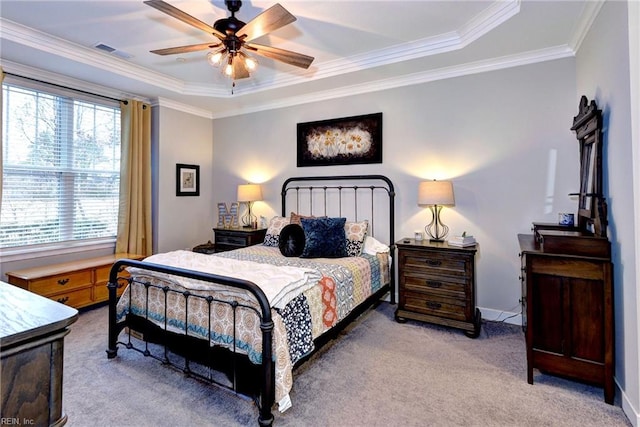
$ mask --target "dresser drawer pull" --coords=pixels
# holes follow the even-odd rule
[[[425,261],[427,265],[434,266],[439,266],[443,263],[439,260],[434,260],[428,259]]]
[[[433,288],[438,288],[442,287],[443,283],[439,281],[431,281],[427,280],[425,281],[427,286]]]
[[[60,285],[66,285],[69,281],[71,279],[67,278],[64,278],[66,279],[61,279],[56,282]]]
[[[431,301],[427,301],[426,304],[427,307],[431,309],[439,309],[441,308],[441,304],[436,302]]]
[[[65,303],[69,300],[69,296],[64,296],[66,297],[58,298],[56,301],[63,304],[67,304]]]

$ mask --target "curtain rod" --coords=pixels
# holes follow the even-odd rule
[[[128,101],[110,97],[74,88],[44,81],[37,79],[23,76],[8,72],[6,72],[3,74],[16,77],[56,87],[89,95],[98,97],[109,100],[119,102],[123,102],[126,106],[128,103]]]

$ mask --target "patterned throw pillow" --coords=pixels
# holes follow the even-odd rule
[[[301,219],[304,218],[310,219],[316,217],[311,215],[309,216],[300,215],[294,212],[291,212],[290,217],[290,223],[292,224],[296,224],[301,225]]]
[[[279,236],[279,247],[281,254],[287,257],[299,257],[303,252],[305,245],[305,236],[303,228],[298,224],[289,224],[284,226]]]
[[[346,247],[348,256],[361,256],[364,247],[364,243],[368,230],[368,219],[363,221],[355,222],[345,222]]]
[[[321,217],[323,218],[310,219],[302,218],[301,222],[304,232],[306,241],[304,249],[300,257],[305,258],[314,258],[318,257],[329,258],[347,257],[346,247],[345,224],[347,218],[333,218]]]
[[[280,233],[285,226],[289,224],[290,220],[289,217],[274,216],[271,220],[267,229],[265,237],[263,244],[264,246],[279,247],[279,237]]]

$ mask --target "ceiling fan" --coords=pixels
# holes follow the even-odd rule
[[[263,12],[247,23],[241,21],[235,17],[235,13],[240,9],[242,2],[225,0],[225,4],[231,13],[230,17],[219,19],[211,26],[162,0],[148,0],[144,3],[168,15],[215,36],[218,40],[212,43],[205,43],[153,50],[150,52],[160,55],[170,55],[219,48],[208,53],[207,58],[212,65],[221,66],[225,75],[235,80],[251,77],[249,72],[255,69],[258,62],[247,53],[253,53],[305,69],[309,67],[314,58],[306,55],[278,48],[252,43],[251,41],[268,33],[278,29],[295,21],[295,17],[278,3]]]

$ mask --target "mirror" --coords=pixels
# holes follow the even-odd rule
[[[586,97],[582,96],[579,105],[579,113],[574,118],[572,129],[576,134],[580,147],[580,188],[578,206],[578,217],[577,226],[581,231],[588,232],[601,237],[606,237],[607,217],[607,205],[602,193],[602,113],[597,107],[594,99],[589,103]]]

